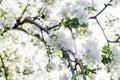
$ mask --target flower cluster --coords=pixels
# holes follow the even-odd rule
[[[60,29],[54,32],[49,35],[49,39],[48,40],[47,38],[48,42],[47,41],[48,45],[52,46],[55,50],[58,49],[64,48],[68,49],[73,50],[74,42],[69,30],[68,29],[64,30],[65,29]]]
[[[98,45],[96,41],[94,40],[86,40],[86,43],[82,45],[84,49],[84,51],[82,52],[84,52],[83,56],[83,60],[85,60],[86,64],[97,64],[101,63],[101,54],[99,48],[98,50]]]
[[[119,15],[112,14],[112,16],[107,13],[103,14],[102,17],[98,18],[99,15],[109,6],[117,4],[114,8],[118,8],[119,0],[113,0],[115,1],[110,0],[100,12],[96,15],[89,18],[89,15],[92,15],[97,12],[95,6],[94,8],[93,1],[91,4],[89,0],[30,0],[1,0],[0,3],[0,62],[1,60],[0,67],[0,80],[58,80],[120,80],[120,69],[119,65],[120,61],[119,41],[120,37],[119,30]],[[99,27],[95,24],[96,23],[91,21],[88,24],[88,19],[95,19]],[[100,24],[103,23],[105,22],[104,27]],[[102,30],[97,29],[99,28]]]

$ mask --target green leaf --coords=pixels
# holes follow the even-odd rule
[[[116,37],[120,37],[120,34],[116,33],[115,35]]]
[[[48,28],[47,24],[46,26],[45,24],[45,28]]]
[[[0,32],[0,36],[4,36],[4,33],[2,32]]]
[[[44,19],[45,19],[46,15],[44,14],[42,14],[41,18]]]
[[[2,57],[4,55],[0,53],[0,57]]]
[[[5,14],[6,16],[7,12],[4,12],[6,11],[1,8],[0,9],[0,17],[5,19]]]
[[[85,74],[88,75],[90,72],[90,66],[88,65],[84,65]]]
[[[112,52],[109,48],[108,45],[104,45],[101,51],[102,53],[102,60],[103,64],[106,64],[111,63],[114,58],[114,54]]]
[[[85,28],[88,27],[88,23],[83,23],[81,26]]]
[[[73,18],[72,21],[74,22],[78,22],[78,19],[77,18]]]
[[[68,26],[67,23],[63,23],[64,27],[66,28]]]
[[[70,26],[73,28],[78,28],[79,25],[78,20],[77,18],[73,18],[72,20],[71,18]]]
[[[58,37],[54,34],[53,34],[51,35],[50,36],[51,40],[53,37]]]
[[[20,73],[20,69],[18,68],[16,68],[16,72],[19,73]]]
[[[71,79],[74,80],[76,80],[76,77],[80,75],[80,72],[78,70],[76,73],[72,75]]]
[[[105,58],[101,61],[105,64],[111,63],[111,60],[109,58]]]
[[[65,16],[65,20],[68,22],[70,22],[71,21],[70,17],[67,16],[66,18]]]
[[[56,50],[56,53],[60,53],[61,51],[60,50]]]
[[[19,8],[22,8],[23,6],[22,2],[19,2]]]
[[[93,6],[92,5],[91,10],[96,11],[95,7]]]
[[[58,56],[60,56],[62,54],[60,50],[57,50],[55,51]]]
[[[90,70],[88,69],[87,70],[86,68],[85,73],[87,76],[90,72]]]
[[[108,50],[108,45],[104,45],[101,51],[103,51],[101,52],[107,54],[109,49]]]
[[[107,53],[107,51],[106,50],[102,50],[102,53]]]
[[[103,48],[104,50],[108,49],[108,45],[104,45]]]

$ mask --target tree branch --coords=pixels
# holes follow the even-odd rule
[[[115,41],[112,41],[108,40],[109,43],[119,43],[120,41],[119,42],[120,38],[119,36]]]
[[[27,17],[29,18],[25,18],[21,23],[22,24],[26,22],[31,23],[29,24],[34,24],[36,26],[40,29],[47,33],[48,34],[49,34],[48,30],[39,24],[32,20],[30,19],[32,18]]]
[[[76,73],[74,71],[74,69],[71,62],[69,55],[68,56],[67,51],[62,48],[59,50],[61,50],[63,54],[63,58],[67,59],[68,63],[68,67],[70,67],[72,74]]]
[[[106,40],[108,45],[109,45],[109,41],[104,31],[104,30],[99,22],[97,18],[95,18],[95,19],[97,23],[101,29]]]
[[[22,13],[21,12],[21,16],[16,20],[15,26],[14,24],[13,29],[19,28],[18,27],[20,24],[21,26],[21,20],[26,11],[28,7],[29,6],[31,5],[27,4]]]
[[[8,73],[5,65],[2,57],[0,55],[0,58],[2,65],[4,72],[5,80],[8,80]]]
[[[108,6],[112,6],[111,5],[110,3],[114,0],[110,0],[107,4],[105,4],[104,8],[94,16],[88,18],[91,19],[95,19],[105,10]]]
[[[62,48],[63,49],[59,49],[61,50],[63,54],[63,58],[66,58],[68,61],[68,68],[69,66],[72,72],[72,74],[74,74],[76,69],[77,64],[81,70],[83,77],[84,80],[87,80],[86,75],[84,71],[84,69],[82,65],[75,56],[75,53],[73,51],[69,50],[65,50]],[[76,61],[72,61],[69,56],[69,53],[71,53],[73,57],[75,60]],[[75,69],[74,69],[72,64],[71,61],[75,63]]]
[[[53,29],[59,26],[60,25],[55,25],[51,27],[46,28],[49,30]]]
[[[104,31],[97,18],[108,6],[112,6],[111,5],[110,3],[114,0],[110,0],[107,4],[105,4],[104,8],[94,16],[88,18],[91,19],[95,19],[97,23],[101,29],[103,33],[103,34],[105,37],[105,38],[107,41],[108,47],[109,45],[109,43],[116,43],[120,42],[119,39],[120,41],[120,37],[119,37],[114,41],[110,41],[107,37]]]
[[[69,50],[67,50],[68,52],[72,54],[75,60],[76,66],[78,65],[81,70],[83,77],[84,80],[87,80],[86,75],[84,71],[83,65],[81,64],[75,56],[75,53],[73,51]]]

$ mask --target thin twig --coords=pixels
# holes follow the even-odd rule
[[[112,41],[108,40],[109,43],[119,43],[120,41],[119,42],[120,38],[119,36],[115,41]]]
[[[38,27],[38,28],[42,30],[48,34],[49,34],[48,30],[36,22],[32,20],[31,21],[31,17],[30,19],[29,17],[25,19],[20,23],[22,24],[26,22],[33,24]]]
[[[111,5],[110,3],[114,0],[110,0],[107,4],[105,4],[104,8],[94,16],[93,16],[88,19],[95,19],[97,23],[102,31],[105,38],[107,42],[109,48],[110,44],[108,43],[113,42],[109,40],[106,35],[103,28],[102,27],[97,18],[108,6],[112,6]],[[118,40],[117,39],[117,41],[118,41]]]
[[[26,11],[28,7],[29,6],[31,5],[27,4],[22,13],[21,12],[21,16],[16,20],[15,26],[14,24],[13,29],[19,28],[18,27],[20,24],[21,26],[21,20]]]
[[[49,30],[53,29],[59,26],[60,25],[55,25],[51,27],[46,28]]]
[[[59,50],[61,50],[63,54],[63,58],[67,59],[68,63],[68,68],[69,66],[73,75],[75,72],[73,66],[71,62],[71,60],[68,54],[66,53],[67,51],[62,48]]]
[[[109,45],[109,41],[104,31],[104,30],[99,22],[97,18],[95,19],[97,23],[101,29],[106,40],[107,40],[107,44]]]
[[[0,55],[1,63],[2,61],[2,65],[4,72],[5,80],[8,80],[8,73],[5,65],[2,57]]]
[[[69,50],[67,50],[68,52],[72,54],[75,60],[76,66],[78,65],[81,70],[83,77],[84,80],[87,80],[86,75],[84,71],[83,65],[81,64],[75,56],[75,53],[73,51]]]
[[[68,68],[69,66],[72,72],[72,74],[76,73],[74,72],[74,68],[73,67],[70,59],[68,57],[67,61],[68,59],[68,65],[69,63]]]
[[[78,65],[81,70],[83,77],[84,80],[87,80],[86,75],[84,71],[84,69],[82,65],[75,56],[75,53],[73,51],[69,50],[64,50],[63,48],[59,49],[61,50],[63,54],[63,58],[67,59],[68,61],[68,67],[70,67],[72,74],[74,74],[76,69],[77,69],[76,66]],[[70,62],[72,61],[71,60],[69,56],[69,53],[73,54],[72,55],[75,60],[75,61]],[[73,68],[72,62],[76,63],[75,64],[75,68]]]
[[[75,37],[72,29],[69,25],[68,28],[70,31],[73,39],[75,39]]]
[[[106,4],[105,4],[104,8],[94,16],[88,18],[91,19],[96,19],[108,6],[111,6],[110,2],[111,4],[112,0],[111,0]]]

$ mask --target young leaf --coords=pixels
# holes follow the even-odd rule
[[[88,23],[83,23],[81,26],[85,28],[88,27]]]

